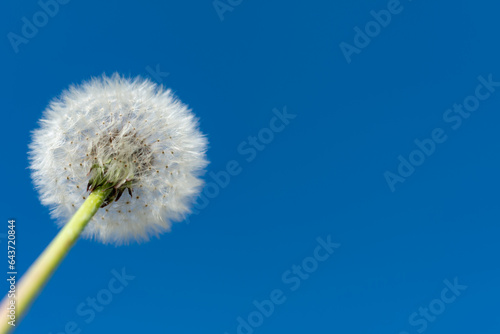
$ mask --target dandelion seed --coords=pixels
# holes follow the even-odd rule
[[[190,110],[173,95],[170,90],[165,90],[149,80],[124,78],[116,74],[110,77],[103,76],[64,91],[59,99],[53,101],[46,110],[39,129],[35,130],[30,150],[32,175],[43,204],[48,205],[60,225],[64,225],[86,197],[81,195],[78,184],[88,184],[89,192],[106,184],[114,189],[102,206],[117,207],[123,193],[129,192],[131,200],[126,202],[130,210],[127,215],[118,215],[122,210],[97,210],[96,219],[89,222],[82,235],[102,242],[119,244],[137,240],[146,240],[151,236],[169,230],[172,221],[184,219],[202,186],[201,174],[207,163],[205,156],[207,141],[199,130],[197,121]],[[71,176],[63,187],[54,183],[58,173],[54,166],[67,166]],[[90,170],[80,175],[73,165],[83,166],[82,161],[87,161]],[[176,193],[168,193],[169,186],[163,182],[168,175],[170,185],[176,186]],[[149,125],[162,123],[162,127],[153,128]],[[131,197],[132,191],[138,191],[140,196]],[[71,143],[71,147],[61,144],[61,138],[65,139],[62,143]],[[173,158],[173,146],[176,150],[175,164]],[[169,138],[168,143],[157,138]],[[171,120],[165,125],[166,118]],[[67,203],[76,203],[76,207]],[[172,155],[164,155],[169,151]]]

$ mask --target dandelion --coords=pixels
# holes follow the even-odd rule
[[[116,74],[110,77],[105,76],[71,87],[50,103],[40,123],[40,128],[35,130],[29,152],[33,179],[43,204],[51,207],[51,214],[63,229],[30,269],[19,285],[17,299],[26,309],[70,248],[80,235],[105,243],[120,244],[145,240],[169,230],[172,222],[181,220],[190,212],[190,208],[202,185],[201,174],[207,163],[205,153],[208,142],[198,128],[198,122],[193,113],[168,90],[142,78],[128,79]]]

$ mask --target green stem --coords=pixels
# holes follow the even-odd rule
[[[10,321],[8,308],[11,299],[5,296],[0,306],[0,334],[5,334],[16,328],[27,310],[50,278],[55,270],[65,257],[79,237],[81,233],[107,197],[111,194],[112,189],[106,190],[95,189],[86,200],[66,225],[60,231],[57,235],[38,258],[31,266],[21,279],[16,287],[15,303],[16,307],[15,322],[16,326],[11,326],[8,322]]]

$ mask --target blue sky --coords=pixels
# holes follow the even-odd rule
[[[424,1],[226,1],[61,1],[6,0],[0,13],[3,123],[1,210],[6,234],[8,217],[17,219],[17,262],[22,274],[57,233],[57,227],[39,201],[29,176],[27,151],[30,135],[48,102],[69,85],[107,72],[147,77],[170,88],[200,117],[202,130],[211,141],[204,202],[186,222],[176,224],[171,232],[144,244],[116,247],[80,239],[45,289],[15,333],[282,333],[499,333],[499,236],[500,136],[500,49],[497,42],[499,4],[468,0],[436,2]],[[230,169],[229,182],[213,179]]]

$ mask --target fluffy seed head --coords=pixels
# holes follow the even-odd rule
[[[200,176],[207,163],[205,155],[207,141],[198,128],[198,122],[192,112],[171,93],[148,80],[139,78],[127,79],[116,74],[110,77],[95,78],[78,86],[72,86],[57,99],[53,100],[45,111],[39,129],[35,130],[30,148],[32,176],[41,198],[42,203],[50,207],[52,214],[62,226],[76,211],[93,189],[112,186],[114,190],[83,232],[83,236],[92,237],[105,243],[119,244],[133,240],[140,241],[169,229],[172,221],[181,220],[189,211],[190,205],[198,194],[203,183]]]

